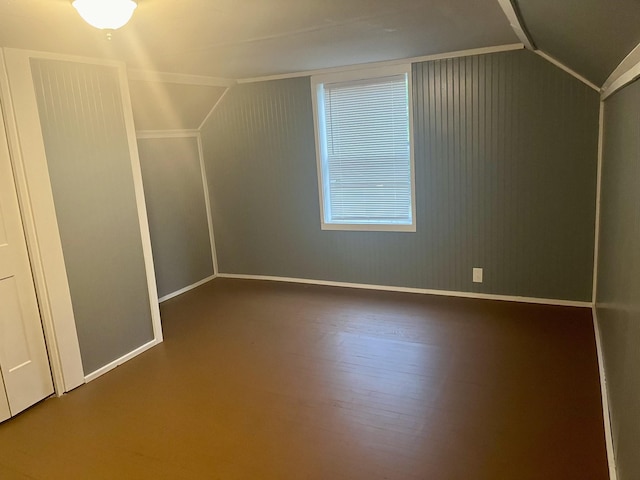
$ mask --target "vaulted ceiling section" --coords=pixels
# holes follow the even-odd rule
[[[555,58],[600,87],[612,72],[640,41],[640,1],[636,0],[513,0],[520,13],[522,19],[537,48]]]

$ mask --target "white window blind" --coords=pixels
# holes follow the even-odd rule
[[[318,98],[321,149],[325,223],[407,225],[413,224],[412,203],[412,170],[410,136],[408,80],[407,73],[359,80],[322,84],[318,92]]]

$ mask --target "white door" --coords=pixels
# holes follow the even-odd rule
[[[1,373],[0,371],[0,422],[10,418],[11,415],[5,390],[4,389],[4,385]]]
[[[15,415],[23,410],[53,393],[53,388],[47,352],[34,288],[9,155],[3,118],[0,110],[0,370],[5,389],[0,388],[0,420],[5,419],[7,402],[11,414]],[[7,399],[2,399],[5,392]]]

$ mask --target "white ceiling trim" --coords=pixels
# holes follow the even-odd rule
[[[159,72],[147,70],[128,69],[128,74],[129,80],[165,83],[170,83],[202,86],[225,87],[230,87],[236,83],[233,79],[195,75],[164,72]]]
[[[629,83],[640,77],[640,44],[629,53],[612,73],[605,82],[602,88],[602,100],[604,100],[615,92]]]
[[[65,61],[95,65],[101,65],[119,68],[123,67],[127,68],[125,62],[117,59],[110,59],[96,58],[84,55],[79,55],[63,53],[43,51],[28,49],[5,47],[0,47],[1,50],[6,54],[27,56],[30,58],[40,58],[48,60],[52,60]]]
[[[196,137],[199,135],[199,130],[193,129],[185,129],[181,130],[142,130],[136,132],[136,139],[146,139],[169,138],[173,138]]]
[[[378,62],[351,65],[340,67],[312,70],[276,75],[238,79],[236,83],[241,84],[283,79],[303,77],[325,74],[329,74],[369,68],[377,68],[410,63],[417,63],[445,59],[487,54],[501,52],[524,49],[524,45],[520,43],[472,49],[415,57]]]
[[[521,23],[517,13],[511,1],[512,0],[497,0],[506,16],[512,28],[524,46],[530,50],[535,50],[535,46]]]
[[[568,73],[583,83],[596,91],[600,93],[601,89],[581,75],[579,74],[562,63],[544,52],[540,50],[534,50],[534,52],[549,62]]]

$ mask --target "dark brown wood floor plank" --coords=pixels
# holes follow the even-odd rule
[[[0,478],[5,479],[107,479],[122,478],[323,480],[327,479],[468,480],[558,479],[601,480],[608,478],[595,342],[590,310],[277,283],[219,279],[162,305],[165,343],[70,394],[44,402],[0,426]]]

